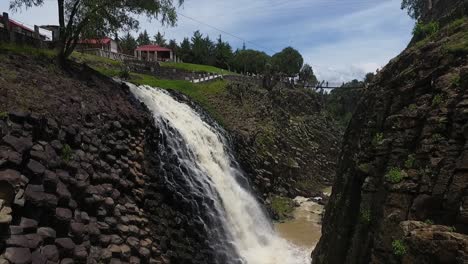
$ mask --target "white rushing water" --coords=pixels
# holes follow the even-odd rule
[[[183,144],[190,153],[189,158],[179,159],[192,169],[191,176],[195,175],[198,179],[188,179],[188,181],[199,181],[203,182],[202,190],[195,188],[194,192],[202,192],[212,200],[215,213],[224,227],[225,235],[234,246],[237,253],[246,264],[301,264],[310,263],[310,249],[302,249],[294,246],[276,233],[269,219],[260,205],[250,192],[239,184],[236,177],[240,172],[233,161],[226,146],[226,140],[221,133],[211,126],[191,107],[174,99],[169,93],[163,90],[146,86],[137,86],[128,84],[132,93],[152,111],[156,122],[160,124],[164,123],[174,129],[180,135],[179,144]]]

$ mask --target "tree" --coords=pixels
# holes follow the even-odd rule
[[[291,47],[287,47],[280,52],[275,54],[272,58],[273,67],[278,71],[285,74],[289,76],[293,76],[299,73],[303,65],[304,61],[302,55],[298,51]]]
[[[372,82],[373,81],[375,77],[375,73],[370,72],[365,75],[364,83],[368,84]]]
[[[233,60],[232,61],[232,65],[235,70],[239,72],[247,73],[258,73],[256,74],[264,73],[266,69],[266,65],[270,62],[270,56],[263,52],[247,49],[249,50],[237,50],[234,54]]]
[[[420,20],[426,11],[432,9],[432,0],[403,0],[401,5],[401,9],[407,9],[408,15],[412,18],[418,20]]]
[[[314,73],[312,68],[309,64],[305,64],[302,68],[299,74],[299,79],[304,85],[305,86],[316,86],[316,85],[318,82],[317,78]]]
[[[137,42],[133,36],[128,32],[127,33],[124,37],[120,39],[120,46],[124,54],[133,55],[134,53],[134,51],[137,47]]]
[[[176,40],[174,39],[172,39],[168,42],[170,43],[166,46],[169,48],[176,54],[177,54],[179,48]]]
[[[195,31],[193,36],[191,40],[192,44],[191,49],[192,47],[193,63],[202,64],[208,64],[210,54],[213,49],[214,45],[207,35],[207,37],[203,37],[199,30]]]
[[[155,39],[154,43],[159,46],[161,47],[165,47],[167,45],[166,40],[164,37],[165,36],[158,31],[154,38]]]
[[[231,66],[230,67],[231,60],[232,62],[233,54],[232,49],[229,43],[223,41],[221,35],[220,35],[217,41],[217,43],[215,49],[215,64],[214,66],[225,69],[230,70]]]
[[[187,38],[183,38],[185,39],[181,42],[180,47],[178,50],[178,56],[183,62],[192,63],[193,61],[193,57],[190,40]]]
[[[60,36],[58,44],[58,59],[60,64],[64,66],[66,60],[71,54],[75,48],[79,39],[89,37],[96,37],[89,34],[98,34],[106,35],[117,32],[122,29],[127,31],[139,28],[139,23],[135,15],[145,15],[151,18],[159,19],[162,24],[175,25],[177,18],[174,1],[178,1],[180,6],[184,0],[166,0],[162,1],[146,0],[133,1],[121,0],[57,0],[58,6],[58,13],[60,32]],[[43,5],[46,0],[10,0],[10,9],[30,8],[30,7]]]
[[[146,45],[152,44],[151,43],[151,41],[149,35],[145,29],[142,33],[140,33],[137,39],[137,42],[139,46]]]

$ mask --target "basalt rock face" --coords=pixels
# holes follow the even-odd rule
[[[211,254],[202,228],[188,208],[175,201],[172,194],[165,186],[159,151],[159,132],[149,112],[131,96],[128,89],[90,72],[84,73],[83,69],[76,69],[77,76],[72,77],[55,68],[53,74],[47,62],[15,54],[10,54],[3,59],[3,66],[11,71],[0,71],[0,102],[9,102],[1,105],[0,134],[0,263],[206,263]],[[16,68],[7,66],[17,64]]]
[[[386,66],[378,75],[376,80],[366,91],[356,110],[345,135],[343,148],[340,157],[334,189],[323,220],[322,238],[313,253],[313,263],[468,263],[467,235],[468,231],[468,82],[467,38],[468,24],[466,19],[457,21],[443,28],[435,35],[410,47]]]
[[[225,93],[214,95],[208,98],[210,105],[219,115],[224,126],[233,139],[233,143],[239,161],[260,194],[265,198],[277,195],[293,198],[298,195],[309,197],[319,194],[323,186],[329,186],[333,180],[335,168],[342,132],[336,125],[333,119],[325,114],[323,107],[321,94],[298,87],[290,87],[280,84],[270,91],[263,88],[259,79],[242,77],[229,77],[229,84]]]

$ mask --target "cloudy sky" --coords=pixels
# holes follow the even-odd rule
[[[271,55],[288,46],[292,46],[301,52],[306,62],[312,65],[319,79],[340,83],[355,78],[362,78],[365,73],[381,67],[405,48],[410,39],[414,22],[400,8],[401,0],[231,0],[185,0],[185,4],[179,8],[179,20],[176,28],[163,27],[155,21],[149,21],[144,17],[140,18],[141,28],[146,29],[153,36],[158,30],[165,34],[166,38],[181,41],[183,37],[190,36],[198,29],[203,33],[210,35],[213,40],[221,34],[224,40],[229,41],[234,48],[240,48],[245,40],[247,48],[260,49]],[[10,14],[11,17],[28,25],[57,24],[56,0],[46,0],[44,6]],[[8,0],[0,0],[0,12],[8,10]],[[219,29],[231,34],[221,33]]]

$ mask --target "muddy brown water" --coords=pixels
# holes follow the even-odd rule
[[[297,246],[305,249],[312,250],[318,242],[321,236],[321,215],[325,207],[304,197],[298,197],[294,199],[300,206],[296,207],[293,214],[293,219],[280,223],[275,223],[275,228],[281,236]],[[331,193],[331,187],[323,189],[323,193],[329,196]]]

